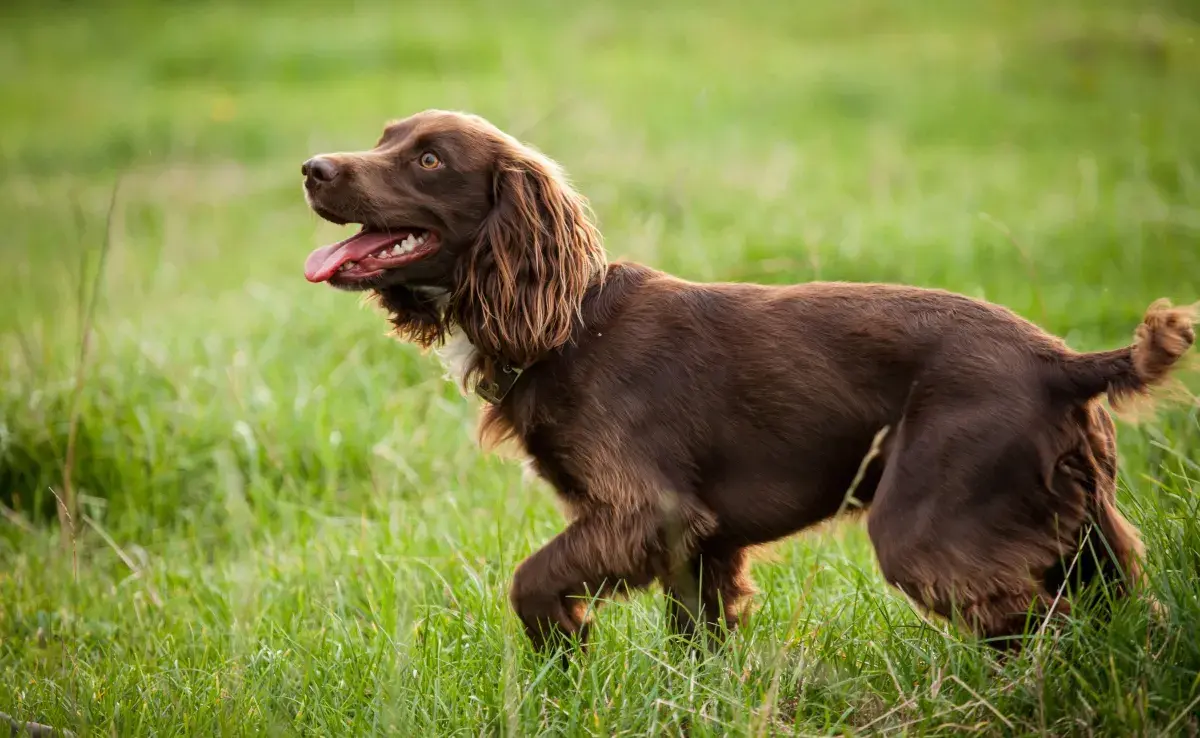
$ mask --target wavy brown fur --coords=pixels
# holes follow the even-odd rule
[[[512,142],[496,163],[493,209],[481,225],[475,244],[459,263],[449,313],[481,355],[502,360],[516,367],[527,367],[571,339],[585,290],[604,274],[605,257],[600,234],[591,221],[585,200],[569,187],[556,166],[542,156]]]
[[[1162,382],[1194,341],[1193,312],[1158,302],[1149,309],[1131,347],[1083,354],[1002,307],[944,291],[883,284],[817,283],[775,286],[693,283],[632,263],[608,264],[585,204],[551,161],[474,116],[430,111],[391,125],[375,150],[336,157],[343,178],[312,189],[314,208],[347,220],[365,208],[402,227],[424,217],[443,237],[440,251],[373,284],[401,337],[429,347],[453,334],[471,341],[466,377],[492,377],[505,365],[525,370],[502,401],[483,410],[481,433],[490,442],[512,438],[569,511],[567,528],[517,567],[511,601],[532,642],[542,647],[566,637],[587,640],[586,597],[660,584],[669,596],[669,627],[686,635],[702,627],[716,634],[741,623],[753,585],[748,574],[748,551],[840,515],[852,483],[885,579],[924,609],[957,620],[981,636],[1019,635],[1028,615],[1069,611],[1073,585],[1102,579],[1123,592],[1138,578],[1141,542],[1115,505],[1117,465],[1115,427],[1101,400],[1122,401]],[[422,174],[409,164],[421,150],[435,150],[448,163],[435,174]]]

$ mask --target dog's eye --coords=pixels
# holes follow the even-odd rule
[[[430,170],[439,168],[442,164],[441,160],[435,153],[427,151],[421,154],[419,161],[422,168]]]

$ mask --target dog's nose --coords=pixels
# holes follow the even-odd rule
[[[331,181],[337,177],[338,173],[338,169],[335,163],[329,159],[319,156],[310,159],[302,164],[301,171],[304,176],[309,180],[319,183],[326,183]]]

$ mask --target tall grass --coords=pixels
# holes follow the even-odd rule
[[[368,146],[386,119],[431,106],[478,111],[561,161],[598,212],[611,256],[637,259],[693,279],[898,281],[953,289],[1006,304],[1084,349],[1122,345],[1153,298],[1200,299],[1200,20],[1186,3],[1073,0],[1057,3],[716,2],[561,6],[544,2],[315,5],[205,1],[176,7],[117,0],[78,7],[15,2],[0,12],[0,277],[0,712],[89,734],[915,734],[1188,735],[1200,730],[1200,454],[1200,408],[1184,401],[1121,433],[1121,507],[1144,532],[1161,621],[1137,601],[1119,603],[1111,623],[1081,608],[1062,629],[1047,629],[1020,658],[1005,660],[936,622],[925,622],[881,581],[863,531],[854,523],[828,526],[770,548],[753,567],[761,591],[752,623],[722,653],[699,659],[668,643],[656,592],[602,608],[593,651],[566,670],[529,650],[506,604],[514,565],[562,528],[550,490],[507,461],[480,454],[472,439],[476,402],[458,395],[434,360],[387,338],[385,321],[351,296],[307,285],[299,274],[307,250],[340,234],[308,213],[299,194],[298,163],[315,151]],[[72,514],[65,547],[58,509]]]

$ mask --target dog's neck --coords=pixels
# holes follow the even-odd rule
[[[404,288],[421,298],[435,311],[440,328],[438,337],[431,341],[433,350],[445,368],[445,377],[466,393],[473,389],[480,397],[493,404],[498,404],[511,389],[516,380],[526,367],[512,367],[501,358],[485,355],[471,340],[469,336],[452,318],[450,309],[451,291],[444,287],[424,285],[410,285]],[[388,303],[387,295],[383,295],[385,307],[389,309],[393,322],[400,326],[404,316]]]
[[[475,346],[462,331],[453,326],[446,336],[442,344],[433,349],[435,354],[441,362],[446,372],[446,379],[465,390],[468,372],[481,361],[483,357]]]
[[[413,292],[426,297],[434,301],[439,311],[444,314],[445,309],[449,302],[450,294],[450,290],[446,288],[438,286],[422,285],[414,285],[409,287]]]
[[[415,285],[408,288],[433,302],[441,320],[446,327],[441,341],[432,349],[446,369],[446,378],[465,390],[468,373],[485,359],[460,327],[446,316],[451,294],[449,289],[437,286]]]
[[[455,383],[464,393],[472,391],[491,404],[499,404],[514,386],[522,373],[541,360],[540,358],[528,366],[513,366],[504,357],[487,355],[473,343],[470,336],[453,318],[451,306],[452,291],[444,287],[427,285],[409,285],[404,288],[417,296],[436,312],[439,329],[428,343],[443,365],[446,379]],[[597,270],[576,312],[580,320],[579,329],[584,329],[584,305],[590,296],[594,297],[603,286],[607,271],[606,267]],[[389,302],[388,295],[382,294],[383,303],[392,314],[393,321],[400,327],[401,323],[397,318],[401,316]]]

